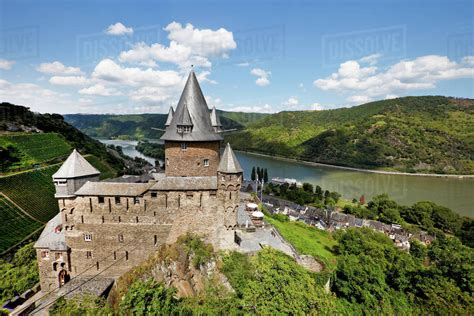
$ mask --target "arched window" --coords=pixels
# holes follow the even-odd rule
[[[58,263],[56,262],[54,262],[53,265],[53,270],[56,271],[57,271],[57,267]]]

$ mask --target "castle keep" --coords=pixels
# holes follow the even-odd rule
[[[53,176],[60,213],[49,221],[36,244],[42,291],[49,291],[64,284],[72,277],[101,275],[115,279],[144,260],[163,243],[173,243],[181,235],[190,232],[202,235],[218,249],[232,246],[234,235],[233,230],[237,224],[237,210],[239,202],[239,192],[242,180],[242,170],[229,144],[221,155],[221,125],[215,109],[209,110],[195,75],[191,71],[175,111],[171,108],[165,125],[167,129],[161,138],[165,144],[165,173],[155,174],[155,180],[145,183],[99,182],[100,173],[75,150]]]

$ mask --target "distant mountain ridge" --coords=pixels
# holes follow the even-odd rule
[[[245,129],[225,136],[235,149],[351,167],[422,173],[474,174],[474,99],[460,99],[437,96],[419,96],[377,101],[349,108],[319,111],[287,111],[267,116],[256,122],[249,124]]]
[[[64,116],[65,120],[83,132],[92,137],[101,138],[126,138],[139,140],[142,139],[157,139],[161,136],[163,132],[151,128],[158,128],[163,129],[168,114],[140,114],[122,115],[100,114],[69,114]],[[224,129],[244,129],[247,125],[257,121],[267,115],[259,113],[229,112],[217,110]]]

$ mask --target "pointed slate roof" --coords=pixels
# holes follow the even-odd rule
[[[217,114],[215,106],[213,106],[212,109],[210,116],[211,120],[211,123],[213,127],[217,127],[220,128],[222,126],[220,122],[219,116]]]
[[[62,179],[69,178],[74,178],[87,176],[98,175],[101,173],[95,168],[83,157],[78,153],[75,148],[70,155],[55,174],[53,174],[53,180],[58,178]]]
[[[166,122],[165,123],[165,127],[171,126],[170,125],[174,114],[174,110],[173,107],[170,107]]]
[[[222,140],[222,136],[214,131],[209,113],[209,109],[198,82],[194,71],[191,71],[188,78],[172,119],[170,125],[166,127],[166,130],[161,139],[167,141],[218,141]],[[182,123],[187,121],[188,114],[193,127],[191,133],[177,133],[177,125],[184,125]]]
[[[192,120],[186,103],[184,103],[184,107],[183,110],[179,112],[179,116],[177,115],[176,119],[176,123],[179,127],[179,125],[186,126],[193,126]]]
[[[243,170],[240,165],[229,143],[227,143],[226,147],[220,161],[218,169],[219,172],[228,173],[239,173],[243,172]]]

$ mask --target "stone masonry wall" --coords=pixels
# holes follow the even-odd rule
[[[181,142],[171,142],[167,141],[165,144],[165,151],[166,161],[165,172],[167,176],[215,176],[216,174],[220,159],[220,144],[218,141],[212,142],[186,142],[187,146],[186,150],[181,150]],[[204,159],[209,159],[209,166],[204,166]]]

